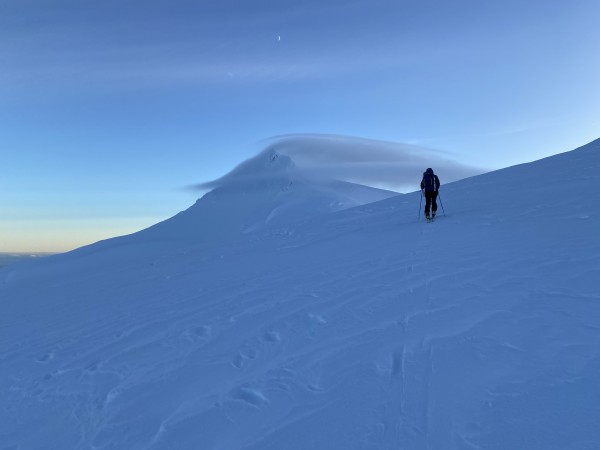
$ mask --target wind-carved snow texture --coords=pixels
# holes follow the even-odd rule
[[[442,186],[441,195],[445,211],[433,225],[418,221],[419,191],[340,211],[290,219],[216,241],[197,239],[193,234],[228,226],[217,221],[212,229],[193,209],[209,201],[220,220],[244,217],[233,210],[243,204],[236,195],[209,194],[187,212],[149,230],[38,261],[11,266],[0,270],[0,448],[23,449],[485,449],[563,450],[600,448],[600,285],[599,182],[600,140],[572,152]],[[263,214],[281,197],[266,189]],[[311,203],[300,203],[303,213]]]

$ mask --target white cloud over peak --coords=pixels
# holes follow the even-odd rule
[[[402,192],[418,190],[422,172],[428,167],[432,167],[443,183],[454,181],[485,172],[486,170],[455,161],[449,153],[420,146],[347,136],[312,134],[295,134],[274,137],[265,141],[266,147],[259,153],[275,152],[289,156],[300,171],[306,176],[318,178],[335,179]],[[225,182],[230,182],[242,173],[247,177],[247,172],[239,169],[249,166],[248,162],[253,158],[241,164],[221,178],[198,185],[201,189],[213,188]]]

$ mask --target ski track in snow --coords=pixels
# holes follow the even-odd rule
[[[449,214],[430,224],[416,221],[417,193],[309,219],[301,223],[256,232],[229,243],[195,243],[173,246],[163,243],[108,245],[94,253],[90,250],[1,270],[0,361],[0,448],[145,449],[508,449],[599,449],[600,388],[596,380],[600,364],[600,248],[598,214],[581,202],[598,203],[597,184],[598,149],[583,154],[591,166],[589,179],[562,181],[581,160],[577,152],[463,181],[446,187],[441,193]],[[533,201],[520,195],[530,176],[538,170],[555,183],[542,186]]]

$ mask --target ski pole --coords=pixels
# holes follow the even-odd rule
[[[421,194],[419,207],[418,218],[420,221],[420,215],[422,202],[423,196],[423,192],[421,189]]]
[[[440,204],[442,208],[444,215],[445,216],[446,216],[445,209],[444,211],[443,203],[441,198],[441,194],[440,196],[439,192],[438,190],[438,195],[440,202]]]

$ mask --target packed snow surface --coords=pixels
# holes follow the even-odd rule
[[[434,223],[425,223],[419,210],[420,192],[400,195],[354,207],[346,202],[356,185],[323,186],[289,176],[290,161],[285,161],[285,174],[220,186],[185,212],[147,230],[41,260],[13,265],[0,270],[0,449],[248,449],[394,449],[535,450],[600,449],[600,238],[600,140],[571,152],[445,185],[440,172],[442,206]]]

